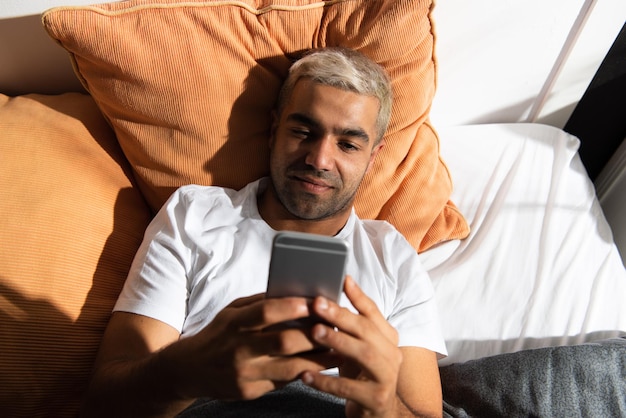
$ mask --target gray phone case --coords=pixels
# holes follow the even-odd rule
[[[343,288],[349,245],[343,240],[338,238],[297,232],[286,231],[277,233],[274,239],[268,279],[267,297],[303,296],[313,298],[320,295],[337,302]]]

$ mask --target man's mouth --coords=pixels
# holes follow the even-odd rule
[[[291,178],[296,181],[299,182],[304,189],[313,193],[321,193],[333,188],[332,184],[318,177],[307,176],[297,175],[293,175]]]

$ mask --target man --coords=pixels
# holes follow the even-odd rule
[[[252,400],[298,379],[313,388],[346,399],[345,414],[351,417],[389,417],[443,414],[436,353],[445,354],[429,280],[408,242],[386,222],[359,220],[351,208],[357,188],[379,152],[391,109],[391,87],[383,69],[357,52],[339,48],[315,50],[294,64],[280,94],[269,141],[271,177],[254,182],[239,191],[214,187],[184,186],[175,193],[150,225],[104,335],[86,402],[85,413],[112,416],[173,416],[201,397],[228,400]],[[279,229],[342,237],[352,248],[341,306],[318,296],[312,303],[303,298],[264,298],[272,239]],[[267,330],[272,324],[315,315],[326,321],[307,329]],[[338,366],[339,377],[321,372]]]

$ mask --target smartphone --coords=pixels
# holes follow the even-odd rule
[[[270,298],[277,297],[299,296],[309,298],[323,296],[338,303],[343,287],[346,271],[346,266],[349,249],[347,242],[339,238],[299,232],[284,231],[278,233],[273,241],[266,297]],[[284,326],[311,326],[312,319],[290,322]]]

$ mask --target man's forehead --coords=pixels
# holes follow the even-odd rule
[[[336,107],[341,108],[345,108],[347,112],[356,106],[360,108],[364,108],[369,107],[368,111],[378,113],[380,103],[378,99],[374,96],[358,93],[351,90],[341,88],[320,83],[307,78],[301,78],[295,85],[287,102],[287,107],[308,107],[313,103],[310,101],[315,99],[333,102]],[[339,97],[341,101],[336,101]]]

